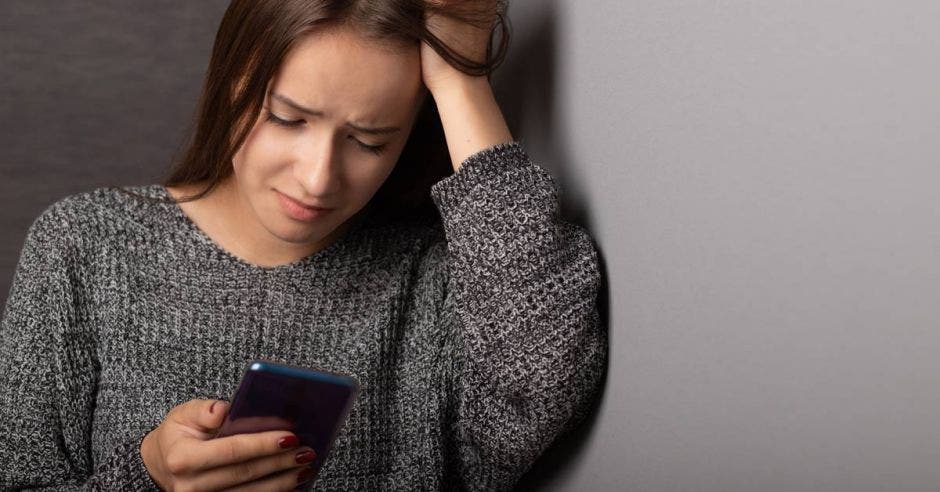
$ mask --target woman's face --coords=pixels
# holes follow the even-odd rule
[[[261,238],[260,243],[270,243],[272,239],[290,243],[293,250],[330,241],[326,238],[364,207],[391,172],[405,144],[424,96],[418,47],[404,48],[376,44],[347,29],[334,27],[303,37],[286,57],[278,73],[270,82],[264,106],[249,135],[233,157],[234,181],[240,203],[258,234],[270,234],[270,238]],[[329,210],[312,212],[290,204],[290,199]]]

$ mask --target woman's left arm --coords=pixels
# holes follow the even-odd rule
[[[449,281],[444,309],[462,338],[454,364],[455,421],[453,425],[454,459],[461,488],[489,490],[510,488],[557,436],[584,415],[596,393],[606,365],[607,340],[601,329],[596,303],[600,278],[597,253],[588,232],[559,218],[558,185],[547,171],[532,163],[522,146],[511,138],[486,78],[449,78],[454,84],[434,92],[457,173],[436,183],[431,192],[442,216],[447,242]]]
[[[451,370],[454,413],[450,423],[452,453],[447,459],[454,468],[455,487],[474,490],[497,490],[510,488],[552,441],[587,413],[607,366],[607,340],[600,323],[596,302],[600,281],[597,252],[587,231],[559,218],[558,185],[546,170],[532,163],[522,146],[513,140],[486,77],[469,76],[451,67],[425,43],[421,48],[423,80],[437,103],[455,173],[432,186],[431,194],[442,216],[446,239],[448,280],[443,309],[444,322],[452,323],[450,332],[456,334]],[[427,23],[440,37],[470,57],[480,60],[490,32],[433,16]]]

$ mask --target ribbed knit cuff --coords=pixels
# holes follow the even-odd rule
[[[144,438],[153,430],[158,426],[156,425],[141,435],[139,439],[135,443],[135,448],[132,454],[132,467],[135,471],[134,475],[140,477],[139,483],[135,485],[134,490],[163,491],[156,482],[155,482],[144,464],[141,451]]]
[[[515,141],[495,145],[477,152],[465,159],[457,172],[440,180],[431,187],[431,195],[439,208],[459,207],[461,199],[469,195],[472,190],[480,185],[489,186],[496,175],[532,164],[529,157],[520,143]]]
[[[137,438],[129,439],[118,445],[100,462],[86,482],[84,489],[93,490],[126,490],[160,492],[159,486],[155,483],[144,465],[140,452],[140,446],[146,433]]]

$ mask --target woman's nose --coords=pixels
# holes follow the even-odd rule
[[[293,169],[295,177],[301,184],[306,192],[312,196],[326,198],[337,193],[340,188],[341,180],[340,169],[338,160],[337,147],[331,137],[325,137],[306,145],[299,146]]]

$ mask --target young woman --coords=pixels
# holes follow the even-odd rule
[[[599,276],[596,251],[587,232],[558,218],[557,183],[511,138],[486,77],[505,53],[506,29],[499,50],[490,49],[505,8],[494,0],[424,3],[414,0],[234,0],[218,31],[191,145],[163,185],[100,188],[61,199],[43,212],[29,228],[3,317],[0,344],[0,488],[141,490],[289,490],[310,479],[309,463],[316,452],[298,444],[289,431],[258,432],[213,439],[248,361],[263,359],[348,374],[359,380],[362,391],[313,486],[326,490],[509,489],[554,438],[578,421],[589,407],[606,365],[606,341],[595,310]],[[434,168],[434,162],[449,164],[449,176]]]

